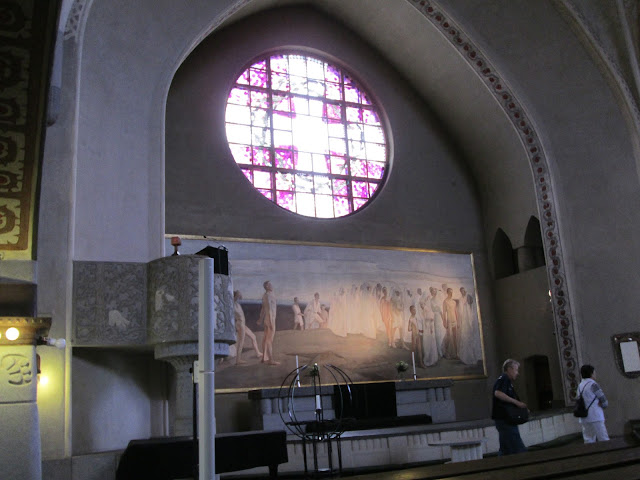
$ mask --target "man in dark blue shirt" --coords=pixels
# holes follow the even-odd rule
[[[520,401],[516,393],[512,382],[516,379],[519,374],[519,362],[512,359],[507,359],[503,364],[503,373],[496,381],[493,388],[493,400],[492,419],[494,419],[499,436],[499,440],[500,448],[499,455],[506,455],[523,452],[527,450],[521,439],[517,425],[513,425],[507,422],[507,414],[505,410],[505,405],[509,403],[521,408],[527,408],[526,404]]]

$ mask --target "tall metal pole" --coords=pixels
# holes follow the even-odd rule
[[[198,370],[198,408],[199,456],[199,480],[215,480],[215,435],[216,431],[214,395],[215,391],[214,376],[214,336],[215,320],[214,289],[214,261],[210,258],[202,258],[199,264],[199,295]]]

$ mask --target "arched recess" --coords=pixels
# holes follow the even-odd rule
[[[506,84],[497,70],[482,52],[447,14],[441,12],[440,7],[428,0],[409,0],[423,16],[435,26],[475,71],[499,104],[513,125],[520,138],[532,171],[535,193],[541,220],[541,229],[554,315],[554,321],[562,374],[565,401],[570,404],[575,400],[577,387],[579,380],[577,340],[568,289],[565,263],[561,246],[558,224],[556,203],[548,161],[538,134],[525,109]]]
[[[492,254],[494,278],[499,279],[504,278],[517,273],[516,264],[514,260],[514,255],[512,243],[507,234],[501,229],[497,229],[492,245]]]
[[[539,220],[535,216],[531,216],[528,223],[525,233],[523,250],[525,249],[529,268],[535,268],[546,265],[541,231]]]

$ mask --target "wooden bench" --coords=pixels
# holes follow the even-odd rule
[[[451,453],[451,462],[459,462],[482,459],[483,457],[483,445],[486,441],[486,438],[470,438],[466,439],[458,439],[434,441],[429,442],[429,446],[449,446]]]
[[[116,480],[138,480],[142,479],[167,480],[194,478],[197,450],[197,444],[192,437],[163,437],[130,441],[120,460],[116,473]],[[271,478],[276,478],[278,465],[288,461],[288,457],[285,431],[250,431],[226,434],[217,434],[215,438],[216,470],[217,474],[248,469],[268,465]]]

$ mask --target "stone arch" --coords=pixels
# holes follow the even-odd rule
[[[523,106],[506,85],[501,75],[482,52],[458,26],[432,2],[428,0],[410,0],[420,13],[437,28],[458,51],[468,64],[474,69],[510,120],[519,136],[526,153],[532,171],[535,193],[541,218],[541,230],[552,299],[555,329],[560,355],[560,366],[563,380],[565,401],[571,404],[575,399],[577,386],[579,381],[577,340],[568,289],[565,264],[562,251],[558,225],[556,201],[551,180],[551,174],[547,157],[535,128]]]

